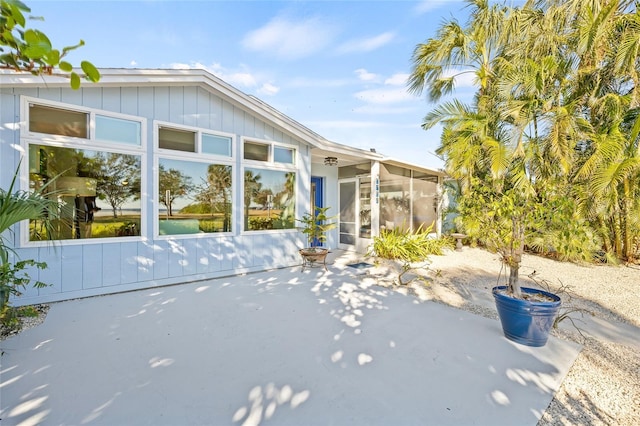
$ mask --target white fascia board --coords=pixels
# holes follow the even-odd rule
[[[382,163],[410,169],[443,177],[448,175],[444,171],[431,169],[426,167],[389,157],[386,157],[381,160]]]

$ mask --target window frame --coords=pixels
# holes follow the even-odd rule
[[[281,233],[292,233],[299,232],[295,225],[295,219],[297,219],[299,187],[300,171],[297,166],[299,163],[299,146],[292,144],[243,136],[240,138],[241,150],[240,156],[241,160],[241,167],[240,180],[238,188],[244,195],[245,183],[245,170],[248,168],[287,172],[294,172],[296,175],[296,180],[294,188],[294,227],[287,229],[244,230],[244,198],[240,199],[240,206],[234,206],[240,209],[240,223],[238,223],[240,235],[251,235]],[[269,146],[269,157],[268,161],[248,160],[244,159],[244,146],[245,142],[267,145]],[[274,161],[274,147],[280,147],[293,150],[293,163],[282,163]]]
[[[147,139],[147,129],[146,125],[147,119],[144,117],[131,115],[72,104],[67,104],[62,102],[46,100],[25,96],[21,96],[21,139],[26,138],[50,142],[64,143],[68,143],[80,145],[89,145],[107,149],[113,148],[118,149],[133,150],[141,152],[146,152],[145,143]],[[89,120],[88,127],[89,137],[85,139],[77,137],[35,132],[29,130],[29,108],[31,104],[39,105],[52,108],[87,114]],[[140,123],[140,145],[101,139],[96,139],[96,115],[117,119],[131,121]]]
[[[108,237],[84,239],[66,239],[35,241],[29,241],[29,220],[22,221],[19,226],[20,233],[19,244],[20,248],[46,247],[52,244],[63,246],[75,246],[91,244],[102,244],[121,243],[129,241],[140,241],[147,238],[146,228],[147,222],[147,209],[142,194],[146,193],[148,186],[145,178],[147,170],[146,139],[147,119],[143,117],[130,115],[73,104],[24,96],[20,96],[20,146],[22,150],[21,157],[23,164],[29,164],[29,145],[39,145],[70,149],[85,150],[136,156],[140,159],[140,194],[140,235],[135,236]],[[32,104],[87,114],[89,118],[89,139],[82,138],[29,131],[29,109]],[[140,146],[136,145],[113,141],[95,140],[95,115],[132,121],[140,123]],[[30,185],[29,167],[21,167],[20,174],[20,187],[28,189]]]
[[[243,164],[249,164],[259,168],[270,167],[283,168],[289,170],[297,170],[297,164],[299,163],[298,154],[299,149],[297,145],[249,137],[242,136],[241,139],[241,150],[240,157]],[[245,143],[253,143],[268,146],[268,160],[266,161],[244,159],[244,149]],[[275,162],[275,147],[286,149],[289,149],[293,151],[292,156],[292,163]]]
[[[235,155],[236,135],[231,133],[216,130],[193,126],[184,125],[158,120],[153,120],[153,135],[154,153],[163,155],[176,156],[191,156],[196,155],[201,156],[205,156],[218,159],[222,161],[235,161]],[[195,133],[195,151],[185,151],[160,148],[159,143],[159,131],[161,127],[175,130]],[[227,156],[216,154],[202,153],[202,135],[204,134],[221,137],[230,139],[231,144],[230,149],[231,155]]]
[[[159,175],[159,167],[161,159],[202,163],[210,165],[214,164],[230,166],[232,179],[231,190],[231,215],[232,219],[231,230],[226,232],[219,232],[160,235],[160,220],[159,211],[162,204],[155,193],[150,196],[153,200],[153,238],[159,240],[206,238],[219,238],[233,236],[237,230],[237,206],[236,200],[238,184],[236,175],[237,167],[235,151],[236,141],[236,135],[211,129],[189,126],[156,120],[154,120],[153,125],[154,152],[153,159],[153,187],[158,193],[160,188]],[[196,133],[196,151],[192,152],[159,148],[159,131],[160,127],[192,132]],[[225,137],[230,138],[231,146],[231,156],[225,156],[216,154],[202,153],[202,134]]]

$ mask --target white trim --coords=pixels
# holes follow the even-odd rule
[[[70,149],[102,152],[134,156],[139,158],[140,162],[140,236],[131,236],[78,239],[64,239],[37,241],[30,241],[30,221],[26,220],[19,223],[20,237],[17,248],[26,248],[49,247],[52,243],[56,246],[68,246],[92,244],[105,244],[146,240],[146,211],[143,195],[147,190],[147,182],[144,178],[147,168],[146,142],[147,132],[147,119],[145,118],[59,102],[20,95],[20,141],[22,166],[20,172],[20,188],[30,188],[29,163],[28,153],[30,145],[39,145]],[[75,112],[86,113],[89,119],[89,139],[32,132],[28,130],[30,104],[46,106]],[[96,114],[133,121],[140,123],[140,130],[141,146],[119,142],[98,141],[94,139],[94,127]]]
[[[298,154],[299,148],[297,145],[280,142],[245,136],[241,136],[240,139],[240,159],[242,164],[254,167],[278,170],[298,171],[297,164],[299,164]],[[266,161],[244,159],[244,146],[246,142],[269,146],[268,160]],[[293,151],[293,163],[282,163],[274,161],[274,148],[275,146],[294,150]]]
[[[70,143],[78,145],[85,145],[98,146],[106,148],[113,147],[129,150],[146,151],[145,147],[145,143],[147,135],[147,119],[144,117],[120,113],[99,109],[37,98],[21,95],[20,98],[20,107],[21,119],[20,124],[21,134],[21,138],[29,137],[28,138],[51,142]],[[86,114],[89,120],[87,124],[88,134],[88,138],[83,138],[35,132],[30,131],[29,126],[29,105],[38,105],[68,111]],[[113,141],[99,140],[95,138],[95,119],[96,115],[140,123],[140,145],[123,142]]]
[[[235,161],[235,153],[236,135],[231,133],[205,128],[179,124],[158,120],[153,120],[153,141],[154,153],[165,155],[173,155],[180,156],[189,155],[205,156],[212,159],[231,162]],[[186,131],[195,133],[195,151],[184,151],[159,148],[159,129],[162,127],[168,129],[174,129],[180,131]],[[231,138],[231,156],[226,156],[201,152],[202,134]]]
[[[153,160],[153,181],[157,194],[150,195],[153,202],[153,215],[152,213],[154,227],[153,234],[155,239],[162,240],[166,240],[178,238],[183,239],[213,237],[229,237],[235,235],[237,225],[234,218],[235,208],[234,202],[238,185],[234,176],[234,169],[239,166],[234,162],[230,160],[217,162],[217,158],[197,156],[168,156],[165,154],[155,154]],[[232,222],[231,231],[223,232],[202,232],[191,234],[182,234],[160,235],[159,231],[160,223],[160,216],[159,211],[161,203],[159,197],[160,184],[159,183],[159,163],[161,159],[189,162],[196,162],[210,165],[215,164],[231,167],[231,176],[232,180],[231,191],[231,199],[232,209],[231,214]],[[168,150],[173,153],[174,151]]]

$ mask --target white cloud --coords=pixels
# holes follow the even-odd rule
[[[258,89],[258,94],[272,96],[278,93],[280,89],[280,88],[270,83],[264,83],[260,89]]]
[[[359,129],[368,128],[387,127],[388,124],[376,121],[367,121],[345,120],[337,120],[333,121],[305,121],[304,124],[313,128],[341,129]]]
[[[368,72],[366,69],[360,68],[361,69],[357,69],[353,72],[358,76],[359,80],[369,82],[374,81],[378,79],[378,77],[376,74]]]
[[[374,50],[387,44],[395,38],[395,34],[392,32],[386,32],[373,37],[351,40],[338,47],[338,53],[364,52],[368,52]]]
[[[371,104],[388,104],[401,102],[415,100],[415,97],[407,92],[404,88],[382,88],[378,89],[374,89],[366,90],[355,93],[355,97]]]
[[[231,85],[248,88],[253,88],[259,86],[259,77],[246,70],[231,71],[226,69],[219,64],[215,63],[208,66],[198,62],[193,62],[189,64],[179,63],[174,63],[170,64],[171,68],[176,69],[203,69],[208,71]]]
[[[384,81],[384,84],[388,85],[401,86],[405,86],[409,77],[409,74],[405,73],[396,73]]]
[[[416,5],[414,9],[417,14],[423,14],[449,4],[456,3],[462,3],[462,0],[423,0]]]
[[[130,63],[130,67],[131,66],[135,67],[137,64],[138,63],[134,60],[133,59]]]
[[[246,34],[242,42],[245,48],[267,54],[271,53],[278,57],[286,59],[294,59],[312,55],[329,44],[334,37],[336,32],[335,26],[316,17],[305,19],[290,19],[282,17],[275,17],[267,24]]]

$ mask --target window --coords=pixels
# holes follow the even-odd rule
[[[295,150],[291,148],[286,148],[278,146],[274,146],[274,162],[286,164],[294,164],[294,158]]]
[[[232,157],[232,138],[209,134],[203,133],[202,136],[202,152],[207,154],[211,154],[223,156],[228,157]]]
[[[182,130],[160,127],[159,130],[159,147],[163,149],[167,149],[188,152],[196,152],[196,132],[192,131]]]
[[[29,225],[29,241],[84,239],[133,236],[140,236],[141,200],[141,155],[102,152],[93,150],[29,144],[29,172],[31,188],[38,188],[49,182],[55,177],[48,187],[50,196],[57,199],[59,206],[58,217],[52,221],[52,228],[46,229],[41,220],[30,220]]]
[[[295,225],[295,187],[296,173],[291,171],[270,170],[246,167],[244,171],[244,230],[249,231],[273,229],[292,229]]]
[[[89,113],[69,110],[42,105],[36,104],[29,104],[29,131],[33,132],[72,137],[85,138],[89,137],[88,131]]]
[[[159,235],[170,235],[227,232],[232,231],[232,166],[205,162],[179,160],[160,158],[158,170],[158,197],[160,201],[158,209]]]
[[[48,229],[41,220],[30,220],[28,224],[28,241],[61,240],[77,240],[139,236],[141,231],[142,146],[144,119],[121,114],[71,107],[53,102],[23,98],[23,110],[27,118],[29,132],[24,132],[22,143],[26,150],[29,169],[29,184],[32,189],[47,185],[46,194],[57,201],[59,208]],[[105,142],[110,143],[109,150],[104,150]],[[54,142],[48,135],[57,135]],[[95,129],[94,135],[89,129]]]
[[[96,139],[100,140],[117,142],[140,146],[141,144],[141,123],[138,121],[128,120],[99,115],[95,115],[95,127]]]
[[[270,145],[250,142],[244,142],[244,160],[251,160],[267,162],[269,161],[269,151]]]

